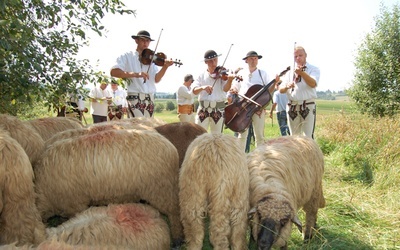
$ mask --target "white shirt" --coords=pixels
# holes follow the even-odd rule
[[[296,83],[294,89],[288,89],[286,93],[288,97],[289,100],[294,101],[298,101],[300,102],[306,100],[313,99],[317,98],[317,94],[316,89],[311,87],[305,82],[303,78],[302,78],[300,82]],[[319,68],[308,63],[306,63],[306,67],[305,72],[312,78],[316,81],[317,85],[318,85],[319,80],[320,76],[320,72]],[[291,83],[291,80],[287,81]]]
[[[129,93],[142,93],[155,95],[154,94],[156,91],[155,80],[155,76],[159,70],[157,66],[153,63],[150,65],[146,65],[142,64],[139,60],[139,55],[138,51],[133,52],[131,51],[125,53],[117,58],[114,65],[110,68],[113,69],[118,68],[124,71],[129,72],[149,72],[149,79],[147,79],[145,83],[143,78],[128,78],[129,81],[127,91]]]
[[[101,86],[96,86],[90,90],[89,97],[94,99],[103,98],[104,100],[97,100],[97,102],[90,102],[91,104],[91,110],[90,112],[92,115],[107,116],[108,112],[108,105],[107,100],[105,100],[105,98],[113,96],[107,88],[103,90],[99,87]]]
[[[226,93],[223,89],[223,88],[227,83],[227,81],[223,81],[222,79],[218,79],[216,80],[211,77],[207,70],[206,70],[202,73],[198,76],[198,77],[192,84],[193,89],[197,87],[206,86],[208,85],[213,86],[214,84],[213,91],[210,96],[206,91],[201,91],[198,95],[198,101],[210,101],[221,102],[225,102],[226,98]]]
[[[194,96],[195,96],[192,92],[190,86],[189,88],[184,85],[181,85],[178,89],[176,93],[178,106],[179,105],[190,105],[194,103]]]
[[[263,70],[257,69],[253,72],[251,74],[248,68],[244,69],[242,79],[243,77],[243,81],[239,82],[235,82],[233,85],[233,88],[237,89],[239,94],[243,96],[247,93],[248,89],[254,85],[261,85],[265,86],[266,85],[271,81],[270,77],[267,72]]]
[[[112,88],[109,89],[112,95],[112,99],[113,103],[112,105],[117,105],[115,106],[122,105],[122,107],[127,107],[127,99],[126,101],[127,94],[126,90],[122,89],[118,87],[117,90],[114,91]]]

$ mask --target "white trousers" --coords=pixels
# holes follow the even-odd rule
[[[255,139],[255,143],[256,147],[264,142],[264,137],[265,121],[265,117],[266,113],[263,109],[260,115],[260,116],[256,114],[253,114],[252,118],[252,122]],[[238,137],[240,140],[241,145],[244,151],[246,147],[246,142],[248,134],[248,130],[247,128],[244,132],[240,133],[239,133]]]
[[[314,133],[316,117],[316,103],[311,104],[307,104],[304,109],[304,107],[300,107],[303,105],[295,105],[295,107],[288,105],[287,108],[287,117],[289,129],[291,135],[304,135],[314,139]],[[306,109],[307,114],[304,118],[302,115],[302,111],[303,113]],[[295,113],[290,114],[291,111]]]

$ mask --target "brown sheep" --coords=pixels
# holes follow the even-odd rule
[[[199,136],[192,142],[187,150],[180,172],[179,181],[179,195],[181,210],[181,218],[184,229],[184,233],[188,249],[201,249],[204,237],[204,220],[208,215],[210,219],[210,241],[215,249],[246,249],[247,214],[249,209],[249,175],[246,163],[246,158],[245,153],[240,146],[239,140],[231,135],[206,133]]]
[[[313,229],[316,225],[318,209],[325,207],[325,201],[322,188],[322,180],[324,169],[324,159],[323,154],[316,142],[310,138],[302,136],[286,136],[275,139],[271,139],[247,155],[247,163],[250,175],[250,203],[251,209],[249,213],[252,215],[252,236],[256,241],[259,249],[270,249],[274,246],[283,249],[287,249],[287,241],[291,236],[292,222],[296,224],[301,232],[303,227],[297,216],[297,212],[301,207],[305,212],[306,222],[304,232],[304,240],[312,238]]]
[[[37,132],[37,131],[26,123],[14,116],[4,114],[0,114],[0,129],[3,129],[9,132],[10,136],[16,140],[22,147],[25,151],[29,158],[32,165],[34,165],[37,160],[42,152],[45,146],[44,141],[41,136]]]
[[[33,178],[33,170],[28,157],[25,151],[17,141],[11,137],[7,131],[0,129],[0,160],[1,158],[0,172],[0,244],[10,244],[16,242],[17,245],[28,244],[38,244],[45,239],[45,227],[41,220],[40,216],[35,204],[35,196]]]
[[[92,134],[74,137],[55,142],[46,149],[34,170],[36,178],[35,183],[38,196],[37,205],[44,221],[54,215],[59,215],[65,217],[70,217],[85,210],[90,206],[106,205],[112,203],[119,203],[136,202],[144,200],[167,216],[171,224],[171,233],[175,244],[179,244],[183,238],[182,226],[179,217],[179,199],[178,194],[179,160],[177,150],[166,138],[154,131],[124,130],[108,130]]]
[[[207,133],[207,130],[200,126],[194,123],[186,122],[174,122],[176,123],[171,123],[155,127],[155,131],[156,130],[170,141],[177,148],[179,156],[179,166],[181,166],[187,149],[191,142],[195,139],[202,134]]]

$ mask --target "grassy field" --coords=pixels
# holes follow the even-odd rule
[[[335,101],[317,100],[317,117],[315,137],[325,156],[324,192],[327,203],[326,207],[319,211],[318,223],[319,227],[316,232],[316,236],[309,242],[303,243],[299,232],[294,229],[288,245],[290,249],[359,249],[364,250],[381,249],[400,250],[400,126],[399,117],[379,119],[374,119],[358,114],[354,108],[354,104],[347,99],[340,99]],[[267,118],[265,130],[266,139],[280,136],[278,126],[275,115],[273,120]],[[167,122],[174,122],[178,121],[176,110],[158,113],[154,116]],[[203,250],[212,249],[207,237],[205,238]],[[225,129],[223,133],[234,134],[229,129]],[[300,211],[300,219],[304,221],[304,214]],[[165,104],[166,100],[158,100],[159,103]],[[87,119],[89,124],[91,119],[88,114]],[[251,245],[248,249],[257,249]]]

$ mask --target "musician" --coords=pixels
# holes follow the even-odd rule
[[[112,101],[111,105],[108,106],[108,118],[110,121],[113,120],[120,120],[124,118],[124,114],[126,114],[127,110],[127,101],[126,99],[127,95],[126,90],[120,88],[116,80],[112,78],[111,82],[111,86],[110,90],[112,94]]]
[[[194,81],[194,77],[190,74],[186,74],[184,78],[184,82],[178,89],[176,93],[177,98],[178,110],[178,117],[181,122],[195,122],[194,109],[194,96],[195,96],[191,90],[191,86]]]
[[[224,76],[222,70],[217,70],[223,67],[216,68],[218,67],[218,58],[221,54],[218,55],[214,50],[207,50],[204,55],[204,61],[207,66],[206,70],[200,74],[193,84],[193,88],[192,92],[196,95],[198,95],[199,107],[198,107],[195,119],[195,123],[200,125],[212,133],[222,133],[224,122],[224,114],[225,102],[227,93],[231,87],[232,82],[235,77],[234,75],[230,74]]]
[[[170,60],[166,60],[160,70],[154,63],[148,65],[144,65],[141,60],[141,57],[143,50],[148,48],[151,41],[155,41],[151,37],[149,31],[142,30],[137,33],[137,35],[131,35],[137,45],[135,51],[130,51],[123,54],[117,58],[115,63],[111,68],[110,74],[114,77],[127,79],[128,81],[127,91],[128,109],[128,113],[129,117],[153,117],[154,111],[154,97],[156,90],[156,84],[160,82],[168,69],[174,62]]]
[[[112,97],[111,92],[107,88],[108,82],[104,81],[99,85],[95,86],[90,90],[89,97],[90,102],[91,106],[91,114],[93,119],[93,123],[107,122],[108,107],[112,102]]]
[[[288,124],[291,135],[305,135],[314,138],[314,133],[316,117],[316,107],[315,100],[317,96],[316,88],[318,84],[320,76],[320,72],[319,68],[310,64],[306,61],[307,57],[307,54],[304,48],[300,46],[296,46],[294,50],[294,60],[296,64],[293,79],[286,84],[282,84],[280,88],[280,93],[286,93],[288,97],[287,111],[288,117]]]
[[[243,59],[248,64],[247,68],[243,69],[243,81],[239,82],[235,82],[232,88],[235,93],[236,91],[242,100],[251,86],[258,85],[265,86],[272,80],[266,71],[258,68],[258,60],[263,57],[255,51],[249,51]],[[261,109],[254,113],[252,117],[252,124],[254,133],[255,141],[256,146],[262,144],[264,140],[265,117],[266,113],[265,109]],[[246,148],[246,142],[248,135],[248,129],[238,135],[244,151]],[[268,92],[272,93],[274,89],[274,85],[272,85]],[[276,82],[280,80],[277,75]]]

